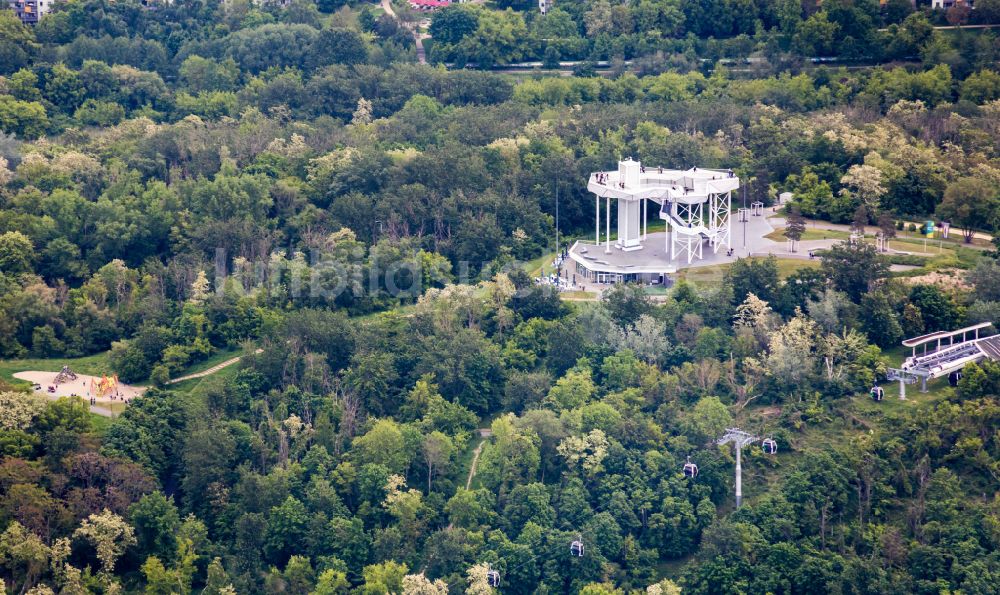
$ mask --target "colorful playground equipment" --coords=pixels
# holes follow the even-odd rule
[[[115,392],[118,386],[119,382],[117,375],[109,377],[104,375],[99,379],[95,378],[91,380],[91,394],[98,398],[107,396]]]
[[[77,379],[77,375],[72,371],[68,365],[64,365],[61,370],[54,379],[54,384],[60,384],[72,381]]]

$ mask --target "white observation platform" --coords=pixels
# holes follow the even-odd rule
[[[687,170],[675,170],[643,167],[640,162],[627,159],[618,163],[617,171],[591,173],[588,182],[588,191],[595,194],[595,244],[578,242],[570,252],[570,257],[585,269],[586,276],[597,282],[612,282],[626,279],[623,275],[657,276],[676,271],[678,263],[690,265],[693,261],[703,259],[705,243],[716,254],[723,245],[731,249],[731,193],[739,188],[739,178],[730,170],[716,170],[693,167]],[[651,200],[667,224],[663,251],[647,245],[648,233],[647,208]],[[611,242],[611,218],[612,200],[617,208],[617,240]],[[605,238],[601,257],[601,202],[604,198]],[[640,251],[624,259],[625,253]]]

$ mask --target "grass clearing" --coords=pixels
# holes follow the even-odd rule
[[[677,274],[678,279],[686,281],[696,286],[705,286],[720,283],[731,264],[727,263],[718,265],[680,269]],[[812,260],[787,258],[777,258],[778,275],[783,279],[803,269],[819,268],[821,263],[819,259]],[[753,257],[754,260],[763,260],[764,257]]]
[[[13,378],[14,373],[25,371],[59,372],[64,365],[68,365],[75,373],[97,376],[113,373],[108,358],[108,352],[76,358],[32,358],[5,360],[0,361],[0,378],[11,383],[21,385],[28,385],[28,382]]]
[[[833,239],[838,240],[844,240],[849,239],[850,233],[837,230],[815,229],[807,228],[800,239],[800,241],[819,240]],[[764,237],[773,241],[780,242],[784,242],[788,240],[784,235],[784,229],[777,229],[764,236]]]
[[[599,296],[598,292],[593,292],[578,290],[574,290],[570,291],[565,291],[560,293],[560,297],[565,300],[576,301],[580,301],[597,300]]]
[[[556,256],[556,252],[548,252],[540,256],[524,263],[523,267],[529,276],[536,277],[547,275],[555,272],[555,268],[552,264]]]
[[[200,389],[206,388],[213,383],[235,377],[240,368],[239,362],[230,366],[223,368],[212,374],[207,376],[187,380],[177,383],[168,385],[166,389],[174,392],[185,393],[194,393]]]
[[[233,349],[227,349],[218,351],[205,360],[191,365],[176,374],[175,377],[180,377],[204,371],[233,358],[238,356],[242,356],[244,352],[240,347]]]

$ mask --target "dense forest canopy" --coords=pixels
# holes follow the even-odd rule
[[[1000,209],[1000,37],[989,28],[934,28],[1000,21],[998,0],[939,12],[904,0],[807,3],[740,0],[558,1],[543,17],[534,1],[452,5],[431,15],[422,65],[413,40],[422,15],[398,4],[393,18],[378,4],[296,0],[290,3],[70,0],[30,27],[0,11],[0,593],[408,593],[851,593],[994,594],[1000,578],[1000,364],[987,360],[968,366],[959,381],[873,403],[868,392],[902,357],[900,339],[1000,318]],[[586,177],[630,155],[652,165],[733,169],[751,200],[773,206],[780,192],[795,195],[784,214],[879,233],[879,244],[845,240],[799,267],[773,257],[739,259],[705,281],[683,280],[653,297],[639,285],[617,285],[591,300],[570,300],[532,278],[556,256],[555,236],[592,237],[594,221]],[[66,364],[150,387],[108,420],[78,398],[48,399],[8,374]],[[733,503],[733,450],[711,446],[733,424],[774,438],[778,454],[743,450],[745,506]],[[951,222],[951,239],[923,249],[911,234],[926,219]],[[522,60],[570,71],[511,74],[498,68]],[[169,383],[238,356],[239,362],[204,377]],[[694,479],[681,471],[689,456],[700,468]]]

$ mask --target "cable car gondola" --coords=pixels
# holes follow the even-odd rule
[[[487,573],[487,578],[488,584],[492,587],[498,587],[500,584],[500,575],[498,571],[490,569]]]
[[[876,401],[881,401],[884,396],[884,391],[881,387],[876,384],[871,388],[870,393],[871,397]]]
[[[574,540],[571,544],[570,549],[571,555],[578,557],[582,557],[584,554],[584,544],[578,540]]]
[[[778,448],[776,441],[771,438],[767,438],[762,441],[762,449],[764,453],[768,455],[772,455],[776,454]]]
[[[691,462],[689,456],[683,468],[683,472],[685,476],[692,479],[697,477],[698,473],[698,469],[697,465]]]

